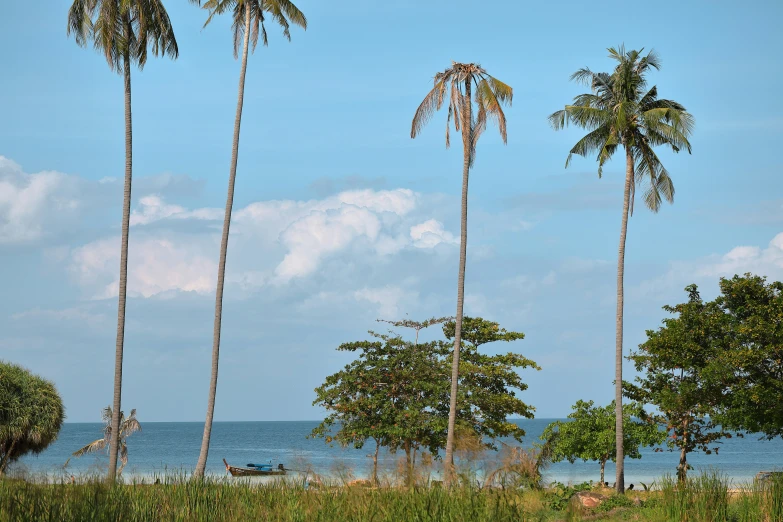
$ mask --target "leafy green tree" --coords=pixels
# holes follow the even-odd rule
[[[447,370],[443,365],[448,351],[439,341],[415,345],[396,335],[387,335],[370,332],[376,340],[345,343],[338,347],[339,351],[357,352],[358,357],[341,371],[327,377],[325,383],[315,390],[317,398],[313,403],[326,409],[329,413],[323,422],[313,430],[312,436],[323,437],[329,444],[333,441],[361,448],[369,438],[377,444],[373,462],[373,479],[377,484],[377,460],[379,447],[386,447],[393,451],[402,447],[406,454],[406,482],[412,483],[416,449],[424,446],[436,453],[447,426],[446,417],[439,414],[438,405],[443,399],[443,377]]]
[[[263,45],[269,45],[264,22],[267,16],[282,27],[284,36],[290,41],[290,25],[294,24],[306,29],[307,23],[305,15],[289,0],[205,0],[203,8],[209,10],[209,15],[204,25],[205,27],[212,21],[213,17],[230,11],[233,20],[232,27],[234,43],[234,58],[238,56],[240,41],[242,45],[242,53],[229,178],[217,278],[210,387],[205,425],[199,457],[194,473],[195,477],[203,477],[206,468],[214,410],[217,383],[222,313],[222,305],[226,259],[237,166],[240,128],[243,104],[248,55],[249,50],[254,52],[260,35]],[[201,5],[201,0],[189,0],[193,4]]]
[[[719,410],[715,415],[715,420],[726,428],[764,434],[768,439],[783,436],[783,334],[783,282],[766,283],[766,278],[749,274],[742,276],[736,275],[730,279],[721,279],[720,284],[721,293],[714,302],[726,316],[725,320],[728,324],[723,335],[717,336],[715,342],[724,345],[728,341],[731,346],[724,346],[719,355],[713,360],[712,371],[713,378],[726,386],[727,392],[723,394]]]
[[[359,448],[368,440],[375,440],[376,448],[385,447],[392,451],[405,450],[407,466],[407,483],[412,484],[416,453],[420,449],[426,449],[437,458],[447,439],[450,394],[451,342],[437,341],[415,344],[397,335],[383,335],[370,332],[377,340],[342,344],[337,350],[357,352],[357,359],[335,374],[328,376],[324,384],[317,389],[314,404],[325,408],[329,413],[323,423],[313,430],[312,435]],[[484,447],[494,448],[493,438],[511,436],[522,441],[524,430],[506,419],[511,415],[532,417],[534,409],[515,396],[527,388],[517,372],[519,368],[538,367],[533,361],[512,353],[491,356],[480,353],[477,347],[487,342],[522,338],[522,334],[498,329],[497,324],[478,318],[465,318],[466,332],[494,329],[495,335],[475,338],[468,334],[466,340],[478,343],[465,346],[458,404],[457,429],[480,436]],[[454,330],[454,321],[443,326],[447,336]],[[373,475],[377,477],[377,450]]]
[[[551,462],[568,461],[572,463],[579,459],[585,461],[597,461],[600,465],[600,484],[604,484],[604,470],[607,461],[616,459],[615,414],[615,402],[605,407],[595,406],[593,401],[580,401],[572,406],[573,412],[568,415],[569,421],[556,421],[547,426],[540,438],[549,444]],[[658,424],[644,409],[643,404],[632,402],[623,405],[624,417],[624,447],[627,457],[637,459],[643,457],[639,448],[661,444],[667,439],[667,432],[660,429]]]
[[[29,453],[38,454],[48,447],[57,437],[64,421],[65,415],[62,401],[53,383],[40,377],[17,365],[0,361],[0,477],[3,475],[8,465]]]
[[[668,146],[674,153],[684,149],[691,153],[689,138],[695,121],[681,104],[671,100],[659,99],[656,85],[648,90],[646,76],[651,68],[660,69],[660,60],[653,50],[643,57],[642,50],[625,51],[624,46],[608,49],[609,57],[618,62],[612,73],[596,73],[587,68],[576,71],[570,79],[590,86],[591,92],[575,96],[573,104],[550,115],[549,120],[555,130],[563,129],[570,123],[590,131],[570,151],[566,163],[568,168],[573,154],[584,156],[597,154],[599,178],[606,163],[620,146],[625,150],[626,169],[621,227],[618,254],[616,326],[615,382],[617,456],[617,489],[621,494],[624,490],[622,406],[623,313],[624,294],[623,287],[625,250],[628,218],[633,212],[635,185],[645,185],[644,199],[646,206],[654,212],[658,211],[663,198],[672,203],[674,195],[674,187],[669,174],[654,151],[655,146]]]
[[[451,67],[435,75],[433,89],[427,94],[415,113],[412,123],[411,137],[415,138],[437,110],[442,107],[445,98],[449,98],[446,128],[446,147],[450,147],[449,125],[453,116],[456,131],[461,132],[463,144],[463,160],[460,255],[458,277],[456,324],[451,385],[449,424],[446,448],[446,484],[450,483],[453,477],[453,455],[459,373],[459,351],[461,344],[461,329],[463,317],[465,268],[466,262],[468,187],[469,172],[474,162],[478,139],[485,129],[488,119],[493,119],[497,122],[503,143],[507,142],[506,119],[501,105],[511,104],[513,91],[511,87],[491,76],[477,64],[465,64],[453,62]],[[478,105],[474,117],[473,101]],[[475,95],[471,91],[475,85]]]
[[[714,363],[728,346],[724,334],[728,325],[728,317],[715,302],[704,303],[695,284],[685,288],[689,295],[688,303],[663,307],[668,312],[679,316],[665,319],[657,331],[647,330],[647,339],[629,358],[642,375],[636,378],[637,385],[626,383],[627,395],[635,400],[656,406],[660,413],[660,418],[671,433],[667,443],[669,448],[680,450],[680,459],[677,470],[678,478],[684,482],[688,469],[687,454],[698,449],[710,454],[719,450],[712,444],[733,435],[714,420],[723,400],[725,385],[715,378]]]
[[[73,33],[77,44],[84,47],[90,40],[105,57],[111,70],[124,75],[125,131],[125,166],[118,306],[118,322],[116,339],[113,411],[119,413],[121,406],[121,390],[126,298],[128,245],[132,176],[131,66],[135,63],[141,70],[146,62],[149,50],[156,56],[160,54],[167,55],[174,59],[178,57],[178,48],[171,23],[161,0],[74,0],[69,10],[67,30],[68,34]],[[118,445],[111,443],[108,480],[113,481],[116,476]],[[116,414],[112,421],[115,431],[119,429],[120,419]]]
[[[117,472],[118,477],[128,462],[128,452],[126,440],[132,433],[142,430],[141,426],[136,417],[136,410],[132,409],[128,418],[125,417],[124,412],[120,412],[120,427],[118,440],[119,452],[119,457],[121,464]],[[111,423],[112,417],[112,410],[109,405],[102,411],[102,419],[105,424],[103,437],[92,442],[83,447],[72,454],[73,457],[80,457],[86,454],[102,451],[108,448],[112,439],[113,428]]]

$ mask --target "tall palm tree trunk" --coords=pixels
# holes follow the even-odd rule
[[[123,63],[124,84],[125,134],[125,150],[126,154],[121,243],[121,250],[118,307],[118,319],[116,339],[114,386],[112,419],[112,434],[109,451],[109,467],[107,481],[112,482],[116,479],[119,444],[122,376],[126,299],[129,225],[131,198],[132,174],[132,125],[131,102],[131,64],[130,57],[126,52]],[[130,20],[126,20],[126,36],[131,34]]]
[[[624,493],[624,450],[622,390],[623,333],[624,285],[624,261],[630,202],[630,195],[634,174],[634,164],[630,148],[626,145],[626,176],[624,188],[624,197],[620,240],[618,252],[617,287],[616,332],[615,374],[616,430],[616,488],[618,493]]]
[[[454,458],[453,458],[459,370],[459,355],[461,343],[461,331],[463,315],[467,233],[468,193],[468,187],[472,139],[471,86],[469,78],[465,83],[466,92],[462,106],[462,133],[464,150],[461,213],[461,230],[460,255],[458,281],[457,308],[455,322],[455,335],[453,355],[449,412],[447,439],[445,453],[445,485],[450,486],[454,478]]]
[[[238,90],[238,97],[234,130],[231,162],[220,254],[217,280],[213,334],[213,344],[210,386],[206,418],[200,453],[194,476],[203,477],[205,472],[208,455],[214,411],[217,384],[222,312],[222,305],[226,259],[236,174],[240,128],[242,112],[249,43],[251,14],[249,2],[245,2],[245,25],[241,69]]]

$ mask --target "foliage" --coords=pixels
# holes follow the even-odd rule
[[[142,522],[154,520],[172,520],[194,522],[225,522],[242,520],[288,522],[378,522],[458,520],[468,522],[515,522],[527,520],[544,520],[535,508],[527,509],[524,502],[528,495],[512,490],[481,490],[474,488],[458,488],[451,491],[438,487],[416,489],[343,487],[327,491],[307,490],[286,482],[257,485],[209,479],[198,481],[172,481],[163,477],[163,484],[155,485],[110,487],[103,483],[38,485],[25,482],[0,481],[0,519],[22,522],[79,522],[87,520]]]
[[[449,97],[446,127],[446,148],[450,146],[450,124],[453,116],[455,130],[462,133],[466,159],[469,166],[473,165],[478,139],[486,128],[488,119],[493,119],[497,124],[503,143],[507,142],[506,119],[502,106],[511,104],[514,90],[506,84],[490,75],[478,64],[466,64],[453,62],[451,67],[435,75],[433,89],[427,94],[417,110],[412,121],[411,137],[415,138],[432,117],[434,113],[442,108],[445,99]],[[475,85],[475,93],[471,100],[471,89]],[[472,103],[476,103],[477,109],[472,111]],[[470,121],[466,120],[467,115],[471,116]]]
[[[590,491],[593,487],[591,482],[585,482],[574,485],[565,485],[559,482],[553,482],[549,487],[545,495],[546,501],[550,508],[556,511],[561,511],[565,509],[573,495],[582,491]]]
[[[713,341],[722,349],[711,366],[712,378],[726,385],[727,391],[722,397],[719,410],[715,415],[716,421],[728,428],[763,434],[769,439],[783,435],[783,369],[783,282],[767,283],[764,277],[747,274],[719,280],[721,293],[713,303],[724,315],[724,332],[716,332]]]
[[[572,407],[573,411],[568,417],[570,421],[556,421],[547,426],[540,437],[550,445],[552,463],[567,460],[572,463],[579,459],[586,461],[598,461],[600,465],[600,483],[604,483],[604,467],[608,460],[614,461],[616,456],[615,417],[615,401],[605,407],[595,407],[593,401],[584,402],[580,400]],[[626,457],[638,459],[642,457],[640,447],[658,445],[665,441],[668,432],[659,429],[658,424],[646,413],[642,404],[635,402],[623,405],[624,417],[623,445]]]
[[[264,21],[268,16],[281,27],[287,40],[291,41],[290,28],[291,24],[297,25],[306,30],[307,22],[305,15],[289,0],[206,0],[202,7],[210,12],[204,26],[205,27],[212,21],[213,17],[231,11],[232,15],[232,28],[234,43],[234,57],[237,58],[239,49],[244,37],[245,26],[246,6],[250,11],[250,36],[251,52],[255,50],[260,35],[264,47],[268,45],[268,37]],[[189,0],[194,4],[201,5],[201,0]]]
[[[572,104],[550,115],[549,120],[554,130],[560,130],[571,124],[589,130],[588,134],[578,141],[571,150],[566,161],[568,168],[573,154],[584,156],[596,153],[600,178],[604,165],[621,145],[629,152],[634,164],[634,182],[631,186],[631,214],[633,214],[633,195],[635,184],[646,184],[644,200],[647,207],[657,213],[663,197],[671,203],[674,196],[674,187],[668,173],[653,149],[661,145],[668,146],[674,153],[684,149],[691,153],[691,146],[688,140],[694,126],[693,116],[679,103],[669,99],[659,99],[656,85],[647,90],[646,74],[652,69],[660,69],[660,59],[653,50],[643,57],[642,50],[625,51],[624,46],[608,49],[610,57],[618,63],[613,73],[596,73],[587,68],[580,69],[571,75],[571,80],[591,86],[591,92],[576,96]]]
[[[514,415],[533,419],[534,408],[521,401],[516,395],[517,391],[524,391],[529,387],[522,380],[517,370],[525,368],[541,369],[535,362],[518,354],[510,352],[504,354],[488,355],[479,351],[480,345],[500,341],[509,342],[525,338],[522,332],[509,332],[499,327],[498,323],[479,318],[473,318],[465,316],[462,323],[462,333],[464,344],[460,350],[460,376],[458,394],[457,419],[464,425],[469,426],[475,433],[490,439],[510,436],[521,442],[525,432],[520,426],[507,420],[509,416]],[[455,331],[455,321],[449,321],[442,326],[445,337],[451,341]],[[487,448],[497,449],[491,442],[486,442]]]
[[[731,433],[725,430],[715,422],[714,416],[723,396],[723,384],[712,377],[713,362],[722,351],[727,316],[721,312],[716,303],[703,303],[695,284],[685,288],[689,295],[689,302],[672,306],[666,305],[663,309],[679,317],[663,319],[664,325],[656,331],[647,330],[648,340],[639,346],[639,350],[628,357],[644,375],[636,378],[638,386],[624,383],[630,397],[656,406],[671,434],[667,443],[670,449],[677,448],[681,453],[678,475],[684,481],[688,469],[687,454],[698,449],[708,454],[718,451],[718,447],[712,445],[722,438],[731,437]]]
[[[121,474],[128,461],[128,453],[126,439],[133,433],[142,429],[136,417],[136,410],[132,409],[127,419],[121,410],[120,415],[119,458],[122,464],[117,471],[117,475]],[[76,457],[80,457],[86,454],[97,452],[104,450],[108,450],[112,436],[112,410],[111,406],[107,406],[102,412],[102,419],[105,424],[104,431],[104,437],[96,440],[90,443],[73,453],[72,456]]]
[[[172,26],[166,10],[160,0],[74,0],[69,10],[67,30],[69,35],[73,33],[77,44],[84,48],[91,39],[96,49],[104,55],[111,69],[116,72],[123,72],[126,61],[137,64],[140,69],[144,67],[149,50],[155,55],[163,54],[177,59],[178,49]]]
[[[357,352],[357,358],[342,370],[328,377],[323,385],[315,390],[317,397],[313,404],[323,406],[330,413],[310,435],[359,448],[370,438],[391,450],[427,448],[435,457],[444,446],[448,419],[451,357],[450,342],[437,341],[415,344],[397,335],[385,335],[369,332],[377,340],[345,343],[337,350]],[[523,391],[527,387],[515,370],[519,368],[536,367],[535,363],[517,354],[512,353],[490,356],[478,352],[478,345],[492,340],[488,339],[466,347],[460,384],[458,424],[460,428],[480,436],[484,447],[495,448],[490,439],[511,435],[520,441],[525,432],[515,424],[507,421],[509,415],[532,417],[533,408],[518,399],[515,390]],[[466,325],[498,325],[481,319],[466,318]],[[521,338],[521,333],[503,333],[509,338]],[[453,322],[443,326],[446,333],[453,331]]]
[[[53,383],[40,377],[17,365],[0,361],[0,476],[4,472],[8,464],[29,453],[38,454],[47,448],[57,437],[64,421],[65,415],[62,401]]]

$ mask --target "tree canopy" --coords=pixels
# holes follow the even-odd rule
[[[660,57],[652,50],[643,56],[643,49],[626,51],[624,46],[608,49],[609,57],[618,62],[612,73],[596,73],[585,67],[572,74],[571,80],[590,86],[592,92],[576,95],[572,104],[550,115],[549,122],[555,130],[563,129],[570,123],[590,131],[572,147],[565,163],[568,168],[573,154],[584,156],[596,154],[599,178],[606,162],[610,160],[619,146],[623,146],[632,162],[634,177],[631,187],[631,216],[633,213],[634,188],[636,184],[645,184],[644,200],[647,207],[655,213],[659,210],[662,199],[673,202],[674,187],[667,171],[654,151],[654,147],[664,145],[676,153],[683,149],[692,152],[689,140],[695,123],[692,115],[679,102],[659,98],[656,85],[649,88],[646,75],[652,69],[660,69]]]
[[[783,282],[766,283],[766,278],[749,274],[719,281],[721,292],[712,306],[721,312],[722,331],[715,332],[713,343],[721,348],[718,356],[712,361],[710,377],[725,387],[714,418],[726,428],[764,434],[769,439],[783,435],[783,355]]]
[[[572,406],[573,412],[568,415],[569,422],[556,421],[547,426],[540,438],[548,445],[549,455],[552,462],[568,461],[572,463],[579,459],[585,461],[597,461],[600,465],[600,482],[604,484],[604,471],[606,462],[610,460],[615,461],[616,455],[616,441],[615,404],[613,400],[610,405],[603,407],[594,405],[593,401],[580,401]],[[637,459],[642,457],[640,448],[661,444],[666,440],[667,432],[660,429],[658,424],[644,409],[642,403],[632,402],[623,405],[624,420],[623,443],[626,457]]]
[[[57,438],[65,417],[63,403],[53,383],[40,377],[17,365],[0,361],[0,475],[3,474],[8,464],[29,453],[37,454],[43,451]]]
[[[715,373],[715,362],[731,349],[726,336],[729,316],[723,313],[717,302],[704,303],[695,284],[686,287],[689,297],[688,302],[672,306],[664,306],[664,310],[679,316],[662,320],[664,325],[657,330],[647,330],[648,340],[629,356],[637,370],[644,373],[636,379],[637,385],[623,383],[629,397],[657,406],[660,418],[671,432],[668,444],[671,449],[680,449],[680,460],[677,473],[680,480],[684,480],[688,469],[687,454],[698,449],[708,454],[719,451],[716,445],[722,438],[732,437],[731,433],[716,422],[716,416],[724,399],[725,382],[721,382],[726,371]]]
[[[337,350],[356,352],[358,357],[335,374],[328,376],[324,384],[316,389],[316,399],[313,404],[324,407],[329,413],[322,423],[312,431],[311,436],[322,437],[327,441],[361,448],[369,438],[392,451],[403,449],[411,460],[418,448],[427,449],[436,457],[445,445],[449,408],[451,344],[447,339],[416,344],[397,334],[370,333],[374,340],[345,343]],[[492,439],[511,435],[520,441],[525,431],[506,419],[510,415],[532,417],[534,409],[516,396],[516,392],[528,388],[515,370],[528,367],[539,368],[534,362],[517,354],[486,355],[478,351],[478,346],[486,342],[523,338],[523,334],[499,329],[497,323],[465,317],[466,332],[482,331],[488,328],[499,333],[478,338],[467,336],[468,343],[463,353],[457,420],[460,429],[479,435],[485,447],[494,448]],[[455,324],[450,322],[443,326],[447,338]]]

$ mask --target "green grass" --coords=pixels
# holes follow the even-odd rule
[[[593,511],[580,510],[571,502],[561,502],[563,491],[460,488],[448,491],[440,487],[399,488],[327,487],[319,489],[305,489],[299,484],[283,481],[260,485],[226,480],[187,481],[182,478],[167,478],[163,484],[122,484],[111,486],[96,480],[79,484],[39,484],[18,480],[0,480],[0,521],[26,522],[39,521],[113,521],[274,521],[285,522],[354,521],[358,522],[495,521],[500,522],[605,520],[609,521],[688,522],[783,522],[783,479],[751,486],[732,494],[725,478],[715,473],[708,473],[690,478],[686,484],[679,484],[670,477],[664,477],[658,490],[650,492],[630,492],[624,497],[616,497],[602,490],[610,498]]]

